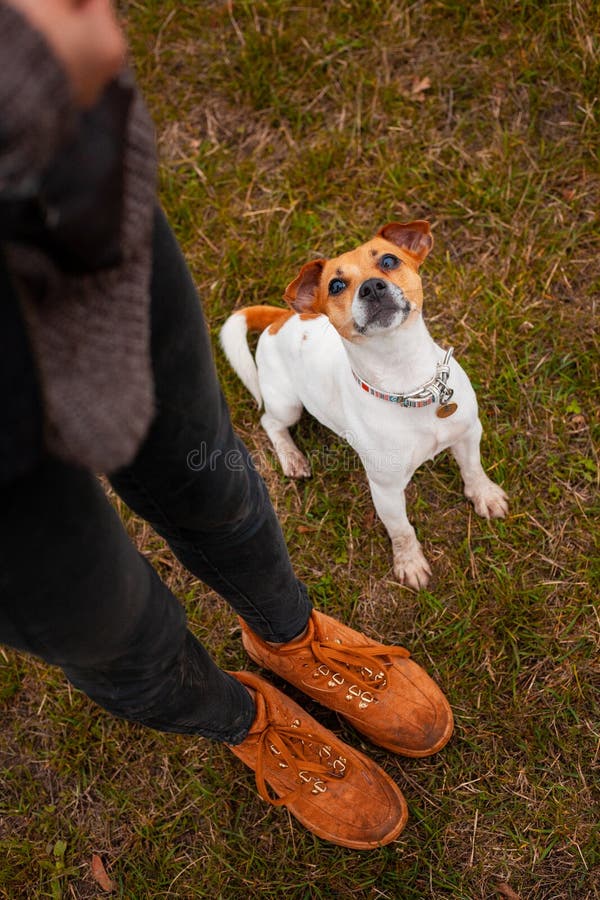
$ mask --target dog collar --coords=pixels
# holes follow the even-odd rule
[[[435,375],[422,386],[408,393],[402,393],[384,392],[374,387],[364,380],[352,368],[352,373],[358,385],[366,392],[377,398],[409,408],[422,408],[437,402],[441,405],[437,413],[443,417],[451,415],[457,408],[456,404],[449,402],[453,395],[454,391],[447,387],[450,371],[449,363],[453,353],[453,348],[449,348],[441,362],[437,363]]]

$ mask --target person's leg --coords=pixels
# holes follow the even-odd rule
[[[96,478],[90,473],[48,458],[39,468],[0,491],[0,642],[40,656],[47,662],[61,667],[72,683],[113,714],[159,730],[195,734],[236,744],[245,739],[256,712],[247,689],[218,668],[187,628],[184,610],[145,559],[137,552]]]
[[[233,431],[228,410],[217,379],[209,337],[196,292],[184,258],[162,212],[157,212],[154,229],[152,291],[152,351],[157,413],[147,437],[131,465],[111,475],[112,486],[133,510],[149,522],[167,541],[178,558],[193,573],[223,596],[255,632],[268,641],[285,642],[303,632],[312,610],[305,587],[294,575],[281,529],[262,478],[258,474],[245,447]]]
[[[407,807],[402,793],[389,776],[367,757],[343,743],[283,694],[256,675],[243,671],[230,676],[218,669],[186,628],[184,611],[145,560],[135,550],[96,479],[90,473],[47,459],[39,468],[0,491],[0,642],[37,655],[61,667],[72,682],[112,713],[159,730],[197,734],[223,741],[255,772],[258,791],[266,801],[284,806],[316,835],[346,847],[369,849],[395,840],[407,821]],[[365,790],[370,801],[365,809]]]

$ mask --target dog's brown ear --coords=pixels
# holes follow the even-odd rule
[[[387,224],[378,231],[378,235],[405,250],[413,257],[419,267],[433,247],[433,239],[429,223],[423,220],[418,220],[408,223],[391,222]]]
[[[318,259],[304,265],[299,274],[287,287],[284,294],[284,298],[294,310],[300,313],[316,312],[315,305],[321,276],[326,260]]]

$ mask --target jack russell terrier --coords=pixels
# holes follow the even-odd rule
[[[505,492],[488,478],[481,465],[479,448],[482,431],[475,394],[467,376],[452,355],[452,350],[444,351],[432,339],[422,318],[423,292],[418,269],[434,244],[428,223],[422,220],[404,224],[393,222],[384,226],[371,241],[333,260],[318,259],[306,264],[284,292],[291,309],[263,305],[240,309],[229,317],[221,330],[221,342],[227,358],[260,407],[264,403],[262,422],[286,475],[297,478],[310,476],[309,464],[287,431],[299,420],[303,408],[343,438],[356,450],[366,471],[375,507],[392,541],[394,573],[399,581],[417,590],[427,585],[431,570],[407,515],[404,491],[417,467],[449,447],[460,467],[465,493],[481,517],[504,517],[509,511]],[[246,339],[248,329],[261,331],[254,360]]]

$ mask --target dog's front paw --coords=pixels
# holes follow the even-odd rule
[[[393,565],[394,573],[400,583],[407,585],[415,590],[419,590],[426,587],[432,574],[431,569],[421,549],[420,545],[417,543],[410,548],[406,548],[398,550],[394,549],[394,561]]]
[[[284,474],[289,477],[298,479],[303,478],[307,478],[311,476],[311,469],[308,461],[298,448],[293,450],[287,450],[279,456],[280,461]]]
[[[473,489],[465,491],[466,495],[471,501],[477,514],[485,518],[504,518],[508,513],[508,499],[507,495],[501,487],[490,480],[486,478],[485,482],[478,485]]]

